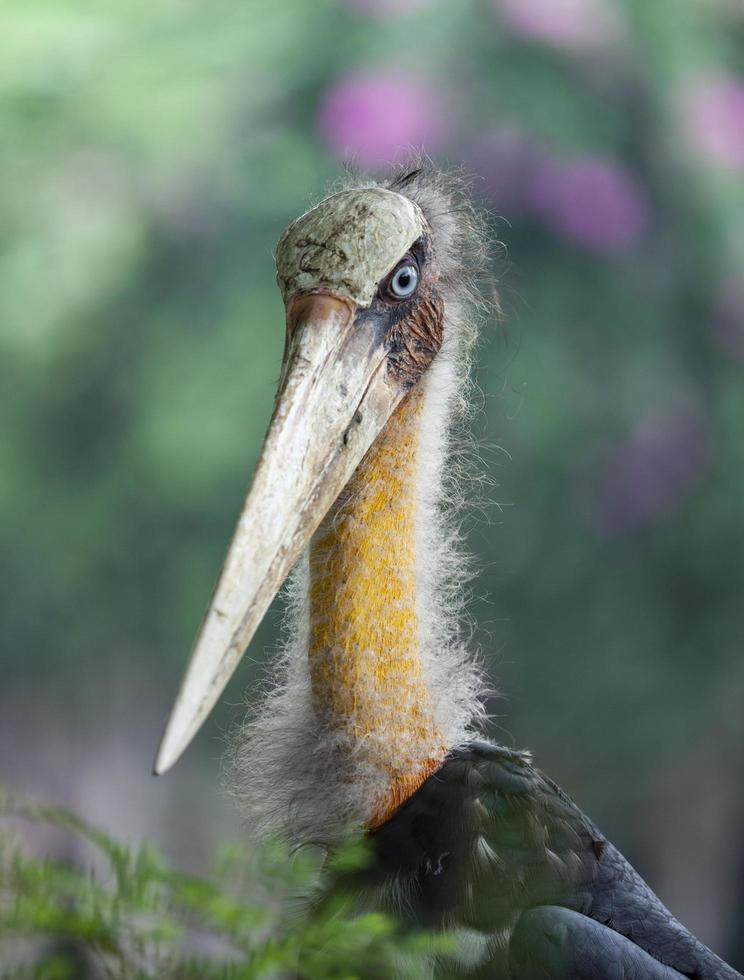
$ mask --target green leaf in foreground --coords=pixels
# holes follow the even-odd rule
[[[204,877],[176,872],[151,847],[129,848],[63,808],[24,802],[0,790],[0,936],[0,979],[9,980],[77,980],[81,976],[111,980],[203,980],[286,977],[316,978],[425,977],[431,972],[432,957],[445,954],[451,947],[448,938],[408,932],[386,914],[359,910],[332,889],[338,875],[361,868],[367,859],[364,841],[356,837],[327,857],[311,851],[293,852],[279,840],[257,848],[233,843],[220,852],[212,873]],[[23,841],[22,830],[30,822],[68,831],[77,854],[85,846],[86,864],[37,855]],[[323,901],[304,902],[308,896],[323,896]]]

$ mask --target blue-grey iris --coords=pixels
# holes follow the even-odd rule
[[[418,284],[418,271],[415,265],[408,263],[397,269],[390,282],[390,292],[397,298],[407,298],[415,292]]]

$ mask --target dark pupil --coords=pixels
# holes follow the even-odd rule
[[[411,280],[411,276],[410,271],[406,270],[402,270],[399,274],[398,279],[398,285],[401,290],[406,290],[409,285]]]

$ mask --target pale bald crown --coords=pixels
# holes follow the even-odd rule
[[[380,282],[412,245],[428,231],[428,226],[420,207],[409,198],[384,188],[372,187],[340,192],[328,198],[293,222],[283,234],[278,244],[276,259],[279,284],[285,299],[296,293],[324,290],[344,295],[362,307],[370,306]]]

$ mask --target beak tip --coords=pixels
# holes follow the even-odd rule
[[[151,773],[153,777],[158,777],[165,774],[170,767],[165,759],[163,758],[162,747],[158,751],[157,755],[153,763]]]
[[[152,773],[156,776],[163,775],[173,767],[188,747],[212,708],[222,688],[214,686],[210,696],[205,698],[200,692],[205,688],[204,673],[197,656],[198,641],[179,691],[164,728],[153,764]]]
[[[152,771],[152,776],[161,776],[171,769],[180,757],[186,745],[176,745],[173,736],[173,730],[169,722],[163,735],[153,764]]]
[[[159,747],[155,758],[152,765],[151,773],[154,778],[162,775],[170,768],[165,764],[166,760],[163,759],[162,746],[162,742]]]

